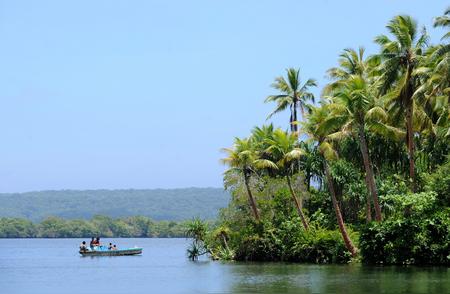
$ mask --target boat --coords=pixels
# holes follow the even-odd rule
[[[114,250],[110,250],[96,247],[94,250],[89,250],[91,249],[85,250],[80,250],[79,253],[83,256],[122,256],[137,255],[142,254],[142,252],[143,248],[137,248],[139,247],[133,248],[122,249]]]

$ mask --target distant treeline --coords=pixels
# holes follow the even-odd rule
[[[69,220],[57,217],[49,217],[38,223],[34,223],[26,219],[20,218],[0,218],[0,238],[85,238],[94,236],[107,237],[168,237],[184,237],[186,225],[186,221],[181,222],[167,221],[155,221],[149,218],[141,216],[137,216],[115,219],[110,217],[98,215],[89,220],[76,219],[74,220]]]
[[[29,219],[34,222],[40,222],[51,215],[67,219],[90,219],[96,215],[105,215],[115,218],[124,218],[138,215],[145,216],[158,221],[166,220],[173,221],[180,221],[198,217],[205,219],[215,219],[220,208],[226,207],[230,197],[229,193],[220,188],[182,188],[178,189],[144,189],[138,190],[134,189],[120,190],[71,190],[49,191],[39,191],[23,193],[0,193],[0,217],[13,217]]]

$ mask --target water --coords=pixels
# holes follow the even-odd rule
[[[311,265],[276,263],[257,263],[215,262],[205,259],[194,263],[186,259],[185,250],[188,243],[185,239],[115,239],[119,248],[138,246],[145,248],[142,256],[106,257],[82,257],[76,252],[81,239],[0,239],[0,293],[5,294],[23,293],[42,294],[88,293],[103,294],[125,293],[129,294],[170,293],[359,293],[450,293],[450,269],[443,267],[372,267],[357,265]],[[105,238],[104,243],[111,241]]]

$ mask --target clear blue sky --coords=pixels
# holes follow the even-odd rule
[[[371,41],[377,34],[386,33],[385,24],[396,14],[410,14],[429,29],[434,42],[443,34],[431,28],[432,18],[443,13],[449,1],[359,1],[238,0],[218,1],[43,1],[0,0],[0,192],[13,192],[52,189],[143,188],[169,188],[195,186],[221,186],[223,168],[219,162],[221,147],[230,146],[234,136],[246,136],[254,125],[262,125],[273,106],[263,104],[264,97],[272,93],[270,83],[288,67],[300,67],[303,77],[315,77],[323,86],[325,70],[336,64],[337,55],[343,48],[364,45],[371,54],[378,49]],[[286,129],[288,117],[286,113],[275,118],[274,123]]]

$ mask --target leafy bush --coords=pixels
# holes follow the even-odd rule
[[[369,263],[388,264],[450,264],[450,208],[440,209],[437,208],[438,203],[436,195],[433,191],[427,193],[422,193],[405,195],[392,195],[384,197],[383,200],[387,206],[391,205],[392,209],[390,218],[381,223],[372,223],[368,225],[361,231],[360,240],[360,248],[363,262]]]
[[[314,229],[307,232],[302,232],[298,241],[294,245],[290,255],[286,254],[288,256],[287,260],[312,263],[346,263],[350,261],[351,255],[346,249],[341,236],[337,230],[332,231],[319,228],[320,229]]]
[[[450,161],[448,161],[441,166],[432,174],[427,177],[427,184],[424,188],[429,191],[433,191],[437,193],[438,202],[442,205],[446,206],[450,206]]]
[[[253,231],[247,229],[239,234],[245,234],[243,238],[237,242],[236,257],[237,260],[268,261],[285,261],[315,263],[344,263],[349,262],[351,255],[346,249],[339,232],[311,226],[310,231],[305,231],[302,226],[299,218],[295,217],[282,223],[278,227],[274,227],[272,223],[265,222],[255,226]]]

